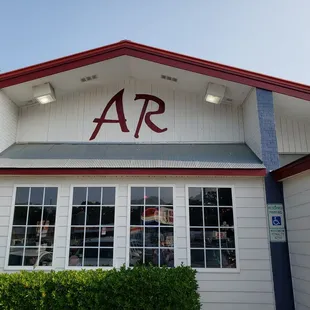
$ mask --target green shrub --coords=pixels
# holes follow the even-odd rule
[[[113,310],[123,309],[128,310],[164,310],[191,310],[200,309],[199,295],[196,290],[198,286],[195,277],[195,271],[189,267],[165,268],[139,266],[131,269],[123,267],[119,270],[114,269],[106,271],[100,269],[94,270],[47,272],[40,271],[24,272],[8,274],[0,274],[0,309],[32,310],[37,309],[48,310],[66,309]]]

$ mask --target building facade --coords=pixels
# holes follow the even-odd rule
[[[0,271],[5,272],[24,270],[56,270],[90,268],[116,268],[144,263],[173,267],[183,264],[196,268],[203,309],[236,309],[241,310],[308,309],[310,292],[301,290],[303,270],[294,268],[301,260],[308,269],[306,258],[301,259],[296,251],[299,244],[295,244],[293,253],[286,240],[303,238],[294,232],[298,223],[291,225],[288,209],[293,210],[286,197],[284,206],[282,183],[270,173],[310,152],[310,121],[307,116],[309,111],[310,87],[161,50],[127,41],[122,42],[0,75]]]

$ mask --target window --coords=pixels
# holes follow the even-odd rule
[[[142,264],[151,264],[157,266],[163,266],[174,267],[174,239],[173,197],[173,187],[131,187],[131,193],[130,218],[130,238],[129,265],[132,266]]]
[[[190,238],[190,246],[191,266],[198,268],[236,268],[236,259],[235,238],[234,219],[233,212],[232,193],[231,188],[211,188],[189,187],[189,216]]]
[[[10,241],[10,246],[8,264],[10,266],[51,266],[53,261],[53,255],[54,237],[57,201],[57,187],[17,187],[16,191],[12,231]]]
[[[96,267],[113,266],[114,227],[115,207],[115,187],[73,187],[73,193],[70,240],[68,266]]]

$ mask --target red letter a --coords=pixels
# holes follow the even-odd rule
[[[95,139],[103,123],[119,123],[121,128],[122,132],[129,132],[129,129],[127,128],[126,121],[124,113],[123,104],[123,97],[124,89],[122,89],[122,90],[112,97],[103,111],[101,116],[100,118],[96,118],[92,121],[97,124],[97,125],[89,140],[91,140]],[[106,119],[106,115],[108,111],[111,107],[114,102],[116,103],[116,109],[118,118],[119,119],[115,120]]]

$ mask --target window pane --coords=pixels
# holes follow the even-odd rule
[[[144,188],[142,187],[132,187],[131,190],[131,204],[144,204]]]
[[[31,188],[30,199],[30,205],[42,205],[43,203],[43,196],[44,188],[42,187],[33,187]]]
[[[159,249],[145,249],[145,264],[148,265],[150,264],[154,266],[158,266],[159,258]]]
[[[205,188],[203,189],[203,193],[204,205],[207,206],[216,206],[217,204],[217,190],[214,188]]]
[[[44,226],[42,227],[41,236],[41,245],[42,245],[50,247],[54,245],[54,233],[55,229],[54,227]]]
[[[96,207],[98,206],[94,207],[88,206],[87,209],[87,216],[86,225],[99,225],[100,217],[100,206]]]
[[[220,188],[218,189],[219,201],[219,205],[222,206],[232,206],[232,195],[231,188]]]
[[[42,208],[43,207],[29,207],[28,224],[29,225],[39,225],[41,224]]]
[[[81,246],[83,245],[84,235],[84,227],[73,227],[71,228],[71,232],[70,245],[73,246]]]
[[[39,226],[37,227],[27,227],[26,238],[26,246],[38,246],[39,244],[40,227]]]
[[[143,234],[144,228],[142,227],[131,227],[130,230],[130,246],[135,247],[143,247]]]
[[[39,262],[39,266],[52,266],[53,258],[53,248],[42,248],[40,249]]]
[[[160,266],[174,267],[174,251],[171,249],[163,249],[165,250],[160,250]]]
[[[163,205],[172,205],[173,203],[173,188],[171,187],[161,187],[160,190],[160,204]]]
[[[133,225],[143,225],[144,211],[144,207],[142,206],[131,206],[130,224]]]
[[[159,232],[157,227],[146,227],[145,230],[145,247],[157,247],[159,246],[158,241],[158,236]]]
[[[165,225],[173,226],[173,208],[171,207],[161,207],[160,210],[160,224],[164,226]]]
[[[57,187],[49,187],[45,188],[45,193],[44,204],[47,205],[56,205],[57,203],[57,194],[58,190]]]
[[[26,207],[15,207],[14,214],[13,225],[26,225],[26,221],[27,213],[28,208]]]
[[[56,211],[56,207],[44,207],[43,216],[43,224],[55,225]]]
[[[143,264],[143,248],[130,248],[129,257],[129,265],[132,266],[139,265]]]
[[[101,224],[104,225],[114,225],[114,216],[115,208],[113,207],[102,207],[102,211]]]
[[[173,228],[170,228],[166,227],[164,228],[160,228],[160,246],[163,247],[173,247],[174,243],[173,230]]]
[[[222,250],[222,267],[225,268],[236,268],[236,257],[235,250]]]
[[[225,227],[226,226],[232,226],[234,225],[233,214],[233,209],[231,208],[219,208],[220,218],[220,225]]]
[[[105,205],[115,205],[115,188],[113,187],[104,187],[103,189],[102,204]]]
[[[220,251],[218,250],[206,250],[206,267],[209,268],[220,268]]]
[[[84,248],[70,248],[69,257],[69,266],[80,266],[82,265],[83,249]]]
[[[15,205],[28,205],[29,197],[29,192],[30,188],[28,187],[18,187],[16,190],[16,194]]]
[[[84,266],[98,266],[98,248],[85,248],[84,253]]]
[[[86,246],[98,247],[99,243],[99,227],[86,227],[85,243],[85,247]]]
[[[208,228],[210,229],[205,229],[205,235],[206,247],[211,248],[218,248],[219,246],[219,232],[218,228]]]
[[[146,197],[145,204],[148,205],[158,205],[159,203],[159,188],[155,187],[148,187],[144,190],[146,190]]]
[[[100,246],[103,247],[113,247],[114,241],[114,228],[110,227],[103,227],[101,228],[100,237]]]
[[[201,188],[189,188],[189,205],[202,205],[202,195]]]
[[[235,248],[235,242],[234,229],[221,229],[221,247],[224,248]]]
[[[85,223],[85,207],[73,207],[72,210],[72,216],[71,225],[84,225]]]
[[[204,246],[203,233],[203,229],[197,228],[191,228],[190,231],[190,246],[193,248],[203,248]]]
[[[100,250],[100,255],[99,262],[99,266],[113,266],[113,249],[105,248],[101,249]]]
[[[86,203],[86,188],[82,187],[75,187],[73,191],[73,205],[85,205]]]
[[[189,210],[190,222],[190,226],[202,226],[203,224],[202,208],[200,207],[190,207]]]
[[[36,264],[38,260],[38,248],[25,248],[24,266],[32,266]]]
[[[156,207],[147,207],[146,206],[144,215],[143,218],[144,222],[145,220],[145,225],[155,225],[155,226],[159,224],[159,219],[158,208]]]
[[[14,246],[22,246],[24,245],[25,235],[25,227],[13,227],[12,230],[11,241],[11,245]]]
[[[203,268],[205,267],[204,256],[204,250],[191,250],[191,266],[195,268]]]
[[[89,187],[88,190],[88,205],[100,205],[101,203],[101,188],[99,187]]]
[[[204,218],[205,222],[204,225],[207,226],[217,226],[219,225],[218,220],[218,208],[214,208],[206,207],[204,209]]]
[[[22,266],[23,262],[23,258],[24,248],[10,248],[9,263],[8,261],[9,266]]]

